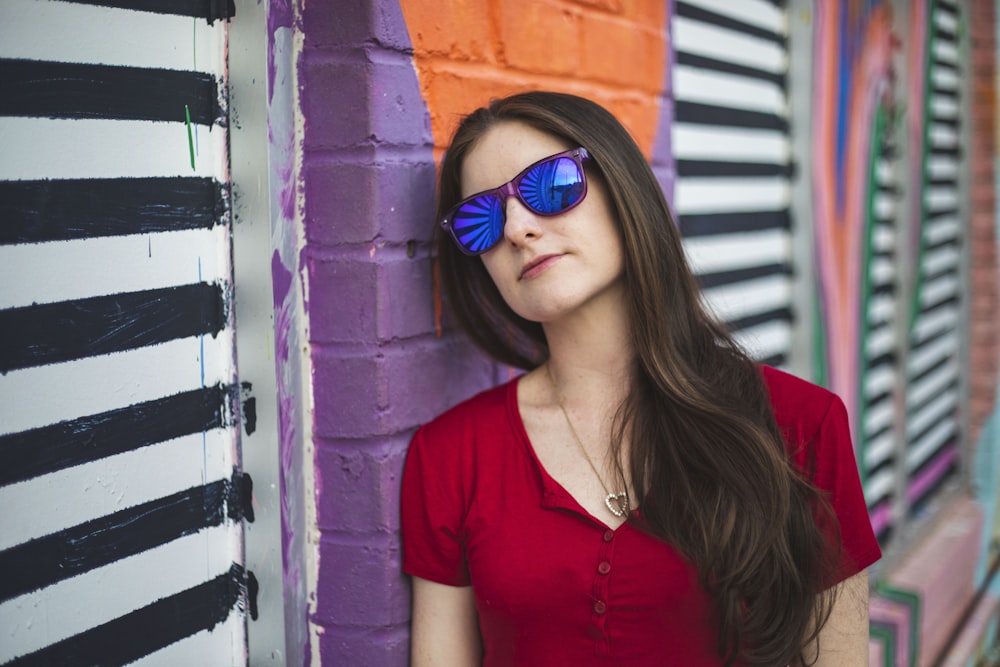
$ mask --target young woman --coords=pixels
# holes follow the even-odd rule
[[[867,567],[880,557],[860,487],[844,405],[830,392],[772,368],[756,366],[704,310],[665,199],[638,147],[611,114],[592,102],[569,95],[535,92],[498,100],[464,119],[444,157],[440,179],[438,257],[447,303],[467,335],[495,359],[529,372],[467,401],[417,430],[402,479],[403,569],[413,576],[412,665],[424,666],[550,666],[867,665]]]

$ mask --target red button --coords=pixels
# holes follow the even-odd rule
[[[610,562],[604,561],[599,564],[598,568],[598,572],[603,575],[607,575],[610,571],[611,567]]]
[[[611,542],[614,536],[614,531],[610,530],[606,530],[604,534],[603,533],[603,538],[605,542]]]
[[[598,600],[593,604],[593,609],[596,614],[601,615],[606,612],[606,604],[603,600]]]

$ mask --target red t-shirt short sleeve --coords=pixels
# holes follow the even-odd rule
[[[626,523],[614,531],[585,511],[540,465],[520,420],[516,380],[469,399],[416,431],[405,466],[402,494],[403,567],[408,574],[449,585],[473,587],[483,642],[485,667],[625,665],[633,667],[673,664],[695,667],[721,664],[708,596],[698,583],[697,571],[671,547]],[[862,570],[881,556],[870,524],[860,484],[844,406],[833,393],[766,366],[761,370],[792,459],[825,494],[837,518],[842,546],[838,582]],[[832,535],[838,526],[823,526]]]

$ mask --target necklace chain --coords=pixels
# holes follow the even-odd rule
[[[611,513],[618,517],[626,517],[630,510],[628,495],[626,491],[621,491],[613,494],[605,483],[603,476],[600,474],[583,444],[569,416],[548,365],[546,365],[546,371],[555,394],[556,400],[572,435],[574,440],[606,494],[604,501],[606,506]]]

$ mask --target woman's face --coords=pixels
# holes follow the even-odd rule
[[[569,316],[602,317],[609,308],[620,309],[623,299],[623,247],[619,228],[604,186],[591,169],[588,175],[588,190],[584,200],[568,212],[552,217],[538,216],[514,197],[507,198],[504,236],[498,244],[481,256],[486,269],[506,302],[517,314],[531,321],[547,323]],[[476,142],[464,159],[461,171],[462,197],[500,186],[519,174],[525,167],[541,159],[576,147],[521,122],[505,121],[494,126]]]

